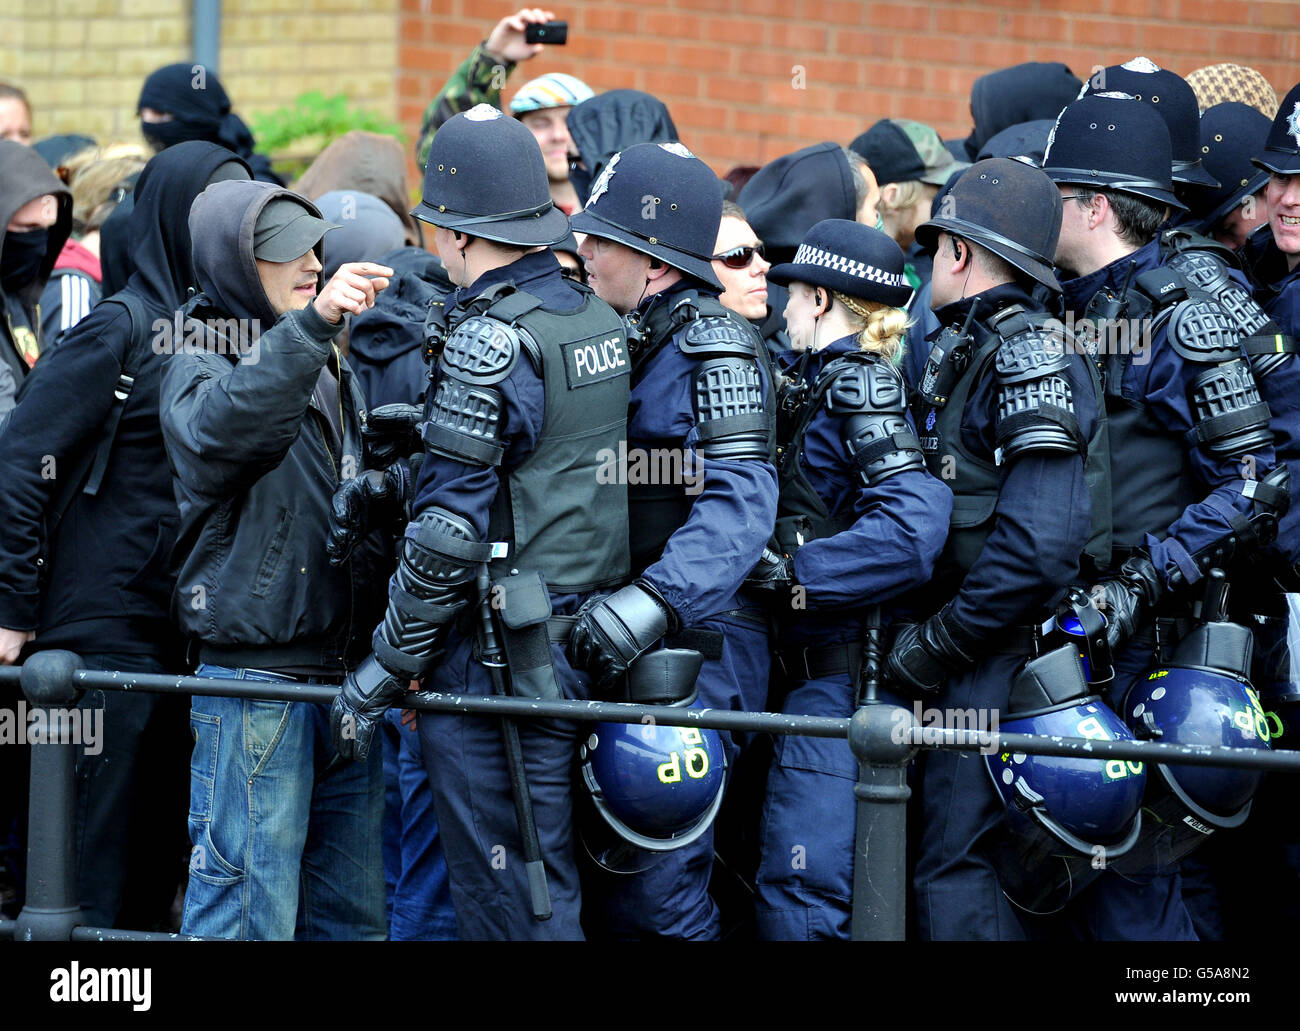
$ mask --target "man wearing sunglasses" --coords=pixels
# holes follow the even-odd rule
[[[743,209],[733,201],[724,201],[719,229],[711,264],[715,275],[724,288],[718,299],[723,305],[750,321],[761,334],[770,311],[766,275],[771,266],[764,256],[764,246],[746,219]],[[775,324],[763,339],[773,357],[789,349],[789,339],[779,320],[773,320]]]

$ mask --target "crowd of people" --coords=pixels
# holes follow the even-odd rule
[[[969,138],[946,141],[920,121],[881,118],[846,145],[828,141],[720,177],[693,153],[656,97],[548,73],[500,101],[508,74],[542,50],[526,33],[554,13],[527,8],[498,22],[428,105],[415,151],[424,181],[412,211],[402,148],[389,138],[352,132],[329,145],[291,190],[278,179],[212,72],[183,63],[150,74],[136,105],[146,146],[61,136],[31,144],[31,113],[22,90],[0,84],[0,418],[0,663],[67,648],[92,668],[339,688],[333,705],[193,695],[89,691],[78,706],[103,714],[103,749],[78,749],[75,858],[84,923],[237,939],[846,939],[851,931],[857,762],[843,740],[618,723],[509,719],[403,708],[411,690],[845,717],[871,701],[966,714],[1045,733],[1294,748],[1290,708],[1300,697],[1286,645],[1300,618],[1300,517],[1288,471],[1300,433],[1300,83],[1283,99],[1251,68],[1218,64],[1183,77],[1140,56],[1080,79],[1062,64],[1023,64],[976,80]],[[1300,831],[1281,778],[934,749],[909,767],[909,934],[919,939],[1242,939],[1262,926],[1248,889],[1300,914]],[[0,907],[23,905],[28,755],[0,747]]]

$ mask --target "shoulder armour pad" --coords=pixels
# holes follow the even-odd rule
[[[1167,264],[1173,264],[1173,258],[1189,253],[1207,255],[1213,260],[1228,266],[1240,267],[1239,259],[1231,248],[1211,238],[1182,227],[1167,230],[1161,234],[1160,247],[1162,256],[1168,257]]]
[[[680,349],[684,354],[699,356],[715,356],[734,355],[757,356],[760,343],[755,330],[746,323],[742,327],[738,316],[703,316],[688,323],[683,337],[679,343]]]
[[[1228,280],[1226,266],[1216,254],[1198,249],[1194,250],[1189,249],[1175,254],[1169,259],[1168,267],[1179,273],[1191,286],[1210,294],[1215,294]]]
[[[1134,279],[1135,287],[1150,298],[1157,310],[1167,308],[1187,297],[1186,284],[1182,276],[1174,269],[1168,266],[1162,266],[1139,274]]]
[[[1212,297],[1219,305],[1240,333],[1248,336],[1260,332],[1268,323],[1268,317],[1247,290],[1229,276],[1231,264],[1218,253],[1219,246],[1210,241],[1215,250],[1197,248],[1180,251],[1169,262],[1170,267],[1175,269],[1195,288]]]
[[[1176,352],[1186,360],[1201,363],[1218,363],[1242,357],[1239,336],[1230,319],[1212,299],[1189,299],[1178,304],[1170,319],[1168,339]]]
[[[995,371],[999,381],[1004,384],[1021,383],[1065,370],[1070,364],[1071,357],[1063,334],[1049,326],[1031,326],[1002,339],[995,356]]]
[[[868,413],[901,414],[905,411],[905,389],[901,376],[895,367],[886,361],[874,359],[847,359],[841,358],[828,367],[824,374],[835,376],[825,395],[826,411],[835,414]]]
[[[485,316],[477,315],[465,319],[449,334],[442,355],[442,364],[456,378],[482,385],[497,383],[506,378],[516,363],[521,347],[520,333],[516,328]]]

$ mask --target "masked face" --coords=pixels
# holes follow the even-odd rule
[[[0,284],[7,293],[15,291],[34,281],[37,277],[48,246],[48,231],[43,228],[19,232],[9,232],[5,234],[2,253],[0,253]]]

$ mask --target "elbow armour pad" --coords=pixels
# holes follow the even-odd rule
[[[729,460],[742,459],[768,460],[771,454],[770,442],[774,427],[774,412],[768,412],[757,355],[761,342],[748,324],[742,326],[730,316],[707,316],[689,322],[678,346],[683,354],[699,360],[694,379],[694,409],[698,433],[697,450],[704,458]]]
[[[471,465],[499,466],[503,458],[504,446],[500,439],[503,404],[498,384],[513,371],[522,347],[520,330],[494,319],[475,315],[465,319],[449,334],[439,360],[438,377],[422,435],[427,450]]]
[[[824,397],[827,411],[844,417],[841,424],[842,440],[864,485],[871,487],[888,477],[904,471],[924,469],[924,460],[919,441],[905,418],[905,391],[901,377],[896,369],[885,361],[870,359],[866,361],[852,359],[846,369],[837,375]]]
[[[998,388],[996,440],[1000,455],[999,464],[1008,464],[1021,454],[1036,451],[1086,455],[1087,444],[1076,416],[1070,383],[1062,374],[1070,365],[1071,353],[1060,336],[1044,328],[1034,327],[1003,339],[994,358]]]
[[[375,632],[372,642],[377,660],[394,675],[413,678],[423,674],[442,643],[445,629],[467,602],[466,592],[480,565],[490,557],[491,545],[480,542],[468,521],[445,509],[431,508],[422,513],[414,527],[408,528],[396,570],[390,582],[390,601],[382,623]]]

